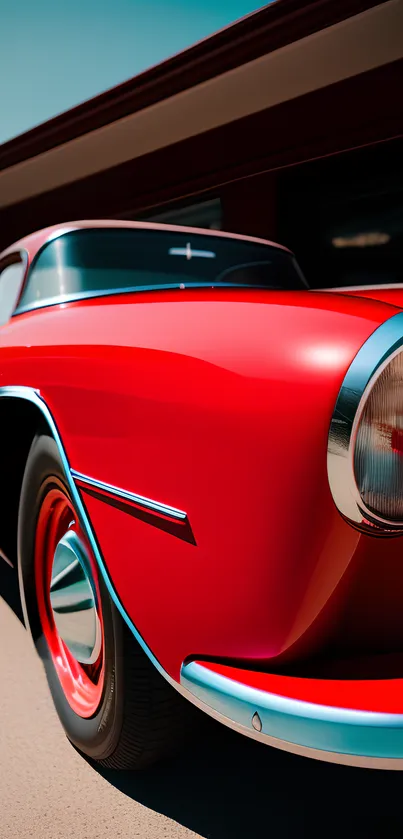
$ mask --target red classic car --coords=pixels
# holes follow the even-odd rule
[[[291,252],[275,244],[241,236],[162,225],[108,221],[86,221],[49,228],[22,239],[0,255],[0,393],[2,513],[0,525],[1,554],[17,571],[25,621],[43,662],[57,712],[70,740],[85,754],[109,767],[142,767],[169,751],[193,727],[194,705],[247,736],[299,754],[355,765],[403,768],[403,396],[403,289],[385,289],[333,292],[310,292]]]

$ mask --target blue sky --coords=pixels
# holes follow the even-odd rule
[[[0,82],[0,144],[5,141],[148,68],[264,4],[251,0],[5,0],[1,16]]]

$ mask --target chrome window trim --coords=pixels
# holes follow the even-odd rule
[[[267,286],[260,286],[256,285],[252,286],[245,284],[221,283],[216,285],[210,282],[200,283],[187,283],[183,290],[178,283],[172,284],[163,284],[148,286],[135,286],[97,291],[84,292],[68,295],[61,295],[50,298],[45,298],[27,305],[15,308],[12,317],[17,316],[40,309],[46,309],[55,306],[73,303],[81,301],[126,294],[146,293],[153,292],[157,293],[161,291],[176,291],[180,294],[184,291],[196,291],[202,289],[209,289],[213,288],[217,290],[227,288],[245,290],[261,290],[269,292],[276,292],[289,291],[286,289],[274,289]],[[301,287],[301,291],[306,290]]]
[[[12,317],[22,313],[31,311],[33,309],[41,308],[40,304],[32,304],[26,307],[20,307],[19,304],[29,276],[29,273],[38,258],[43,251],[51,242],[69,233],[76,232],[82,228],[73,223],[64,225],[50,232],[46,239],[42,244],[34,255],[30,264],[28,252],[24,250],[26,257],[26,262],[23,282],[20,290],[20,294],[15,308]],[[52,302],[48,305],[53,305],[53,297]],[[59,302],[66,302],[62,300]]]
[[[14,316],[16,316],[40,309],[44,309],[55,306],[68,304],[81,301],[125,294],[144,293],[152,291],[167,290],[180,290],[178,284],[166,284],[158,286],[134,286],[96,291],[79,292],[75,293],[60,295],[49,298],[45,298],[15,309]]]
[[[76,232],[81,229],[77,226],[73,224],[67,225],[57,229],[50,233],[45,242],[41,246],[35,255],[35,260],[39,255],[46,247],[49,243],[67,234],[72,232]]]
[[[328,479],[334,502],[343,516],[364,530],[387,535],[397,535],[403,531],[403,523],[388,520],[368,509],[361,498],[355,479],[354,468],[354,447],[359,420],[368,395],[384,368],[403,347],[403,311],[391,317],[376,329],[357,353],[346,374],[338,395],[329,430],[327,458]]]
[[[124,230],[139,231],[149,230],[153,231],[177,233],[183,235],[188,234],[202,238],[215,237],[220,241],[224,239],[265,247],[269,250],[287,254],[300,278],[302,285],[300,291],[310,288],[293,253],[283,246],[267,240],[214,230],[199,228],[190,228],[174,225],[136,223],[119,225],[118,221],[112,224],[110,222],[104,223],[99,221],[90,223],[85,227],[82,222],[68,224],[52,231],[35,254],[30,265],[28,262],[28,253],[24,250],[26,257],[24,276],[18,300],[11,317],[17,316],[44,308],[87,300],[124,294],[155,292],[166,290],[182,290],[179,283],[123,287],[82,292],[53,296],[21,306],[19,304],[30,273],[41,254],[51,242],[71,233],[83,232]],[[270,291],[287,291],[288,289],[273,289],[268,286],[255,286],[227,283],[220,283],[216,286],[212,282],[196,283],[186,284],[186,290],[215,287],[220,288],[228,287],[232,288],[259,289]]]

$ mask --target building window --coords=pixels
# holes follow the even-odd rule
[[[221,230],[222,228],[222,210],[220,198],[208,201],[198,203],[181,207],[175,206],[158,213],[143,216],[142,220],[146,221],[171,224],[187,226],[199,228]]]
[[[380,146],[342,154],[329,159],[297,167],[282,177],[280,196],[280,240],[295,252],[310,286],[314,288],[321,288],[403,283],[403,145],[398,141]]]

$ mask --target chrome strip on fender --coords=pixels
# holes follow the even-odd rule
[[[187,513],[167,505],[108,484],[82,474],[72,469],[71,472],[73,478],[81,483],[95,488],[105,493],[122,499],[136,505],[150,509],[154,511],[178,520],[182,521],[187,518]]]
[[[379,534],[392,532],[396,535],[403,530],[403,526],[386,520],[366,509],[358,490],[354,476],[353,451],[357,421],[360,415],[360,406],[364,405],[366,388],[374,383],[374,378],[393,355],[403,347],[403,311],[388,319],[373,332],[358,352],[347,371],[338,396],[329,431],[327,461],[329,485],[336,505],[340,512],[352,522],[362,525],[364,518],[372,524],[371,530],[377,530]]]
[[[171,535],[195,546],[196,542],[187,514],[182,511],[167,505],[91,478],[71,469],[71,474],[81,492],[113,507]]]

